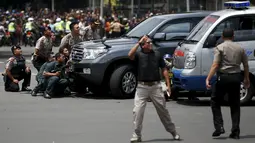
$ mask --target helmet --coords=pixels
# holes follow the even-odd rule
[[[166,59],[171,59],[173,57],[169,54],[165,54],[163,58]]]
[[[28,21],[32,22],[34,20],[31,16],[29,19],[28,17]]]
[[[56,22],[60,22],[61,20],[61,18],[57,18],[56,21]]]
[[[10,22],[11,21],[15,21],[15,18],[11,18]]]

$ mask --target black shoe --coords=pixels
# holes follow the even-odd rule
[[[49,99],[51,99],[51,96],[47,93],[45,93],[44,96],[44,98]]]
[[[33,96],[37,96],[37,93],[34,89],[31,94]]]
[[[217,137],[220,136],[220,135],[225,133],[225,132],[224,128],[219,129],[221,130],[215,130],[212,135],[213,137]]]
[[[26,87],[23,87],[21,91],[32,91],[32,90]]]
[[[229,136],[229,138],[236,139],[240,139],[240,136],[239,135],[235,133],[231,133]]]

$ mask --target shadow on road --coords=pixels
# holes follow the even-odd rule
[[[144,143],[148,142],[146,143],[153,142],[172,142],[176,140],[172,139],[153,139],[151,140],[143,141]],[[182,139],[179,141],[184,141]]]
[[[206,100],[197,100],[199,101],[195,100],[181,99],[176,102],[179,104],[189,106],[210,106],[210,99]],[[250,102],[245,105],[242,105],[242,107],[244,107],[255,106],[255,100],[254,100]],[[228,106],[228,103],[227,102],[223,102],[222,105],[223,106]]]
[[[241,134],[240,139],[254,139],[255,137],[255,135],[242,135]],[[228,136],[226,137],[227,136],[223,137],[213,138],[216,140],[223,140],[230,139]]]

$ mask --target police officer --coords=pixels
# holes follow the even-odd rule
[[[84,40],[87,41],[93,40],[97,40],[101,38],[99,34],[98,28],[100,24],[99,22],[98,22],[94,19],[93,18],[90,22],[89,26],[85,27],[84,32],[85,30],[83,37]]]
[[[212,91],[211,101],[211,105],[213,116],[215,131],[212,135],[214,137],[220,136],[220,135],[225,133],[222,116],[220,103],[224,99],[224,95],[228,93],[228,97],[231,111],[232,125],[232,132],[229,137],[235,139],[239,139],[240,129],[239,125],[240,123],[240,84],[242,79],[241,75],[240,64],[242,63],[244,67],[244,83],[246,88],[249,88],[250,85],[249,76],[248,60],[244,50],[237,44],[232,41],[234,37],[234,31],[231,29],[225,29],[222,36],[224,41],[223,43],[219,45],[215,48],[214,61],[212,65],[208,76],[206,80],[206,85],[209,90],[211,87],[211,82],[210,84],[211,79],[216,72],[217,78],[216,82],[213,86]]]
[[[11,49],[12,53],[13,53],[13,57],[11,57],[6,65],[6,68],[4,76],[5,87],[5,91],[16,92],[17,92],[20,90],[19,85],[19,81],[23,80],[24,78],[24,81],[22,85],[22,91],[32,91],[27,87],[30,86],[31,75],[31,71],[29,67],[26,65],[26,61],[24,57],[22,56],[22,52],[21,47],[17,46],[13,46]]]
[[[71,51],[71,47],[74,45],[83,41],[81,36],[80,35],[79,25],[78,24],[80,23],[76,22],[72,22],[70,25],[71,33],[70,33],[63,37],[61,41],[60,48],[66,47],[67,49],[68,47],[69,52]]]
[[[69,83],[68,82],[67,78],[65,74],[65,65],[64,63],[65,57],[63,54],[57,53],[55,55],[55,60],[57,60],[48,64],[47,65],[43,73],[43,74],[45,77],[46,83],[47,81],[46,90],[44,96],[44,97],[49,99],[53,96],[55,95],[64,94],[65,91]]]
[[[134,130],[133,135],[130,142],[141,142],[141,134],[143,118],[146,105],[148,99],[150,98],[153,103],[162,122],[166,130],[173,136],[174,140],[178,140],[181,138],[176,131],[175,125],[171,120],[168,110],[166,108],[166,103],[160,82],[160,75],[159,70],[162,69],[167,85],[169,94],[171,93],[170,88],[170,83],[167,69],[163,58],[158,51],[154,49],[150,39],[145,35],[130,51],[128,55],[130,59],[135,61],[137,63],[138,75],[138,85],[136,91],[135,100],[134,102],[135,106],[133,110],[134,122],[133,120],[134,126]],[[143,49],[137,52],[139,46]]]
[[[39,39],[37,41],[34,54],[33,55],[32,61],[34,66],[37,69],[38,73],[41,67],[50,57],[50,55],[52,52],[53,45],[51,37],[51,31],[50,27],[44,27],[43,30],[44,36],[43,36]]]

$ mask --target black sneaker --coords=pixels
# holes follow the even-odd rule
[[[34,89],[31,93],[31,95],[35,97],[36,95],[37,97],[37,93]]]
[[[45,93],[44,96],[44,98],[49,99],[51,99],[51,96],[47,93]]]
[[[240,139],[240,136],[236,133],[231,133],[229,136],[229,138],[236,139]]]
[[[32,90],[26,87],[22,87],[22,90],[20,91],[32,91]]]
[[[219,130],[215,130],[212,135],[214,137],[216,137],[220,136],[220,135],[225,133],[225,131],[223,127]]]

